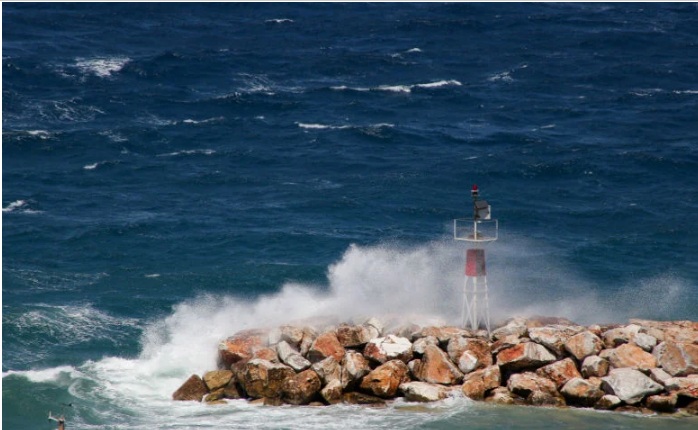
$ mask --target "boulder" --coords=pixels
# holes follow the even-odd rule
[[[445,386],[429,383],[416,381],[414,382],[407,382],[400,385],[399,390],[405,397],[407,401],[422,402],[432,402],[444,399],[448,396],[449,391]]]
[[[341,379],[343,387],[350,389],[357,385],[364,376],[368,374],[371,370],[368,360],[364,358],[362,354],[355,351],[347,351],[344,356],[341,363],[342,374]]]
[[[206,372],[202,378],[209,392],[218,390],[227,386],[230,381],[233,377],[233,372],[229,370],[218,370]]]
[[[370,341],[371,339],[379,337],[379,330],[371,325],[355,325],[341,324],[336,331],[336,336],[340,344],[345,348],[351,348],[362,347]]]
[[[614,348],[627,343],[631,342],[635,334],[639,333],[641,326],[634,324],[629,324],[631,325],[616,327],[605,331],[602,336],[604,343],[607,348]]]
[[[414,354],[421,357],[424,353],[425,349],[429,345],[439,346],[439,340],[434,336],[427,336],[418,339],[413,342],[412,346],[412,350]]]
[[[662,369],[660,368],[652,368],[654,369],[650,369],[650,373],[649,374],[650,378],[656,382],[660,383],[662,385],[666,386],[668,380],[672,378],[672,376]]]
[[[283,383],[288,379],[295,376],[295,372],[288,366],[260,359],[252,359],[246,363],[241,372],[239,382],[249,397],[256,398],[273,398],[281,396]]]
[[[239,362],[244,362],[252,358],[255,351],[266,346],[268,336],[268,332],[263,330],[246,330],[237,333],[223,341],[219,344],[218,353],[219,368],[228,369],[233,364]]]
[[[632,342],[633,343],[644,350],[650,353],[657,344],[657,339],[650,335],[645,333],[639,332],[633,337]]]
[[[561,389],[561,393],[565,398],[568,404],[579,405],[585,407],[592,407],[604,396],[604,392],[594,384],[588,381],[578,377],[568,380]]]
[[[586,378],[593,377],[602,377],[607,375],[609,370],[610,365],[608,361],[596,355],[592,355],[585,358],[581,366],[581,371],[582,375]]]
[[[412,335],[412,342],[414,342],[418,339],[425,337],[435,337],[439,343],[445,345],[454,337],[472,337],[472,333],[465,329],[453,326],[427,326]]]
[[[667,391],[674,392],[679,395],[695,399],[698,399],[698,374],[694,374],[686,377],[675,377],[667,379],[664,384]]]
[[[525,401],[521,397],[516,395],[512,393],[505,387],[497,387],[493,389],[485,400],[487,402],[498,404],[504,404],[508,405],[517,404],[521,404]]]
[[[475,400],[481,400],[486,396],[487,392],[500,386],[502,381],[501,376],[501,372],[499,366],[494,365],[470,373],[465,375],[463,384],[461,388],[462,391],[465,396]]]
[[[280,362],[278,355],[275,349],[268,347],[264,347],[254,351],[251,358],[257,358],[262,359],[276,363]],[[235,364],[243,363],[244,362],[239,362]]]
[[[544,346],[554,353],[557,357],[561,357],[564,355],[565,351],[564,345],[571,337],[581,332],[584,328],[577,326],[552,325],[552,326],[537,327],[528,329],[528,337],[533,341]]]
[[[493,365],[493,359],[489,344],[486,340],[474,338],[454,337],[448,342],[447,350],[449,357],[453,362],[457,364],[460,372],[467,373]]]
[[[507,383],[507,387],[511,392],[524,398],[526,402],[532,405],[543,406],[565,406],[565,401],[561,394],[557,391],[555,383],[548,379],[531,372],[512,374]]]
[[[302,341],[304,336],[304,332],[302,328],[297,327],[289,325],[284,325],[279,328],[280,332],[280,340],[286,342],[295,349],[298,350]]]
[[[245,398],[241,392],[242,391],[239,386],[236,379],[233,377],[223,389],[223,394],[225,398],[230,399],[238,399]]]
[[[495,355],[505,349],[513,347],[522,343],[530,342],[530,339],[526,338],[521,338],[515,335],[508,335],[510,336],[505,336],[494,342],[491,347],[491,353]]]
[[[659,412],[673,412],[677,406],[678,396],[675,392],[667,395],[653,395],[648,397],[645,401],[646,406],[650,409]]]
[[[411,370],[414,376],[419,380],[425,382],[438,384],[451,385],[462,382],[463,375],[458,369],[449,359],[445,352],[436,346],[430,345],[425,348],[425,352],[421,360],[414,360],[415,364]]]
[[[202,378],[197,375],[191,375],[189,379],[182,384],[172,395],[173,400],[182,401],[201,401],[204,395],[208,394],[208,390]]]
[[[659,366],[673,376],[684,376],[698,373],[698,345],[689,343],[677,343],[668,341],[661,343],[654,348],[653,355],[656,359]]]
[[[615,395],[627,404],[634,405],[642,401],[643,398],[649,395],[656,394],[663,391],[663,387],[649,378],[639,371],[631,368],[617,368],[610,371],[608,376],[602,378],[602,387],[606,393]]]
[[[636,319],[631,319],[630,323],[641,326],[645,332],[654,337],[661,342],[665,341],[675,343],[698,343],[698,322],[688,321],[656,321]]]
[[[652,368],[657,367],[657,361],[653,355],[643,350],[639,347],[633,344],[627,343],[616,348],[603,351],[603,357],[607,359],[613,368],[629,368],[647,371]]]
[[[564,349],[573,356],[580,362],[589,356],[598,354],[602,350],[604,345],[602,340],[592,332],[588,331],[584,331],[572,336],[565,342]]]
[[[343,389],[342,384],[339,379],[335,379],[326,384],[321,390],[320,393],[324,400],[329,404],[336,404],[342,402]]]
[[[363,355],[370,360],[380,364],[393,359],[398,359],[407,363],[413,358],[412,349],[412,343],[406,338],[393,335],[373,339],[367,343],[364,349]]]
[[[299,345],[299,352],[302,356],[307,357],[310,349],[317,337],[317,334],[315,330],[309,327],[303,327],[303,335],[301,341]]]
[[[307,355],[308,360],[313,363],[320,361],[328,357],[332,357],[339,362],[344,357],[345,349],[339,341],[335,333],[331,331],[328,331],[317,337],[310,348]]]
[[[342,369],[340,363],[332,357],[328,357],[311,365],[311,369],[316,372],[322,381],[323,385],[327,385],[332,381],[336,380],[341,382],[342,373]]]
[[[497,354],[497,364],[505,370],[520,370],[540,367],[556,360],[556,357],[543,346],[533,342],[529,342],[516,345],[510,348],[504,349]]]
[[[698,416],[698,399],[694,401],[690,402],[684,409],[685,412],[690,415]]]
[[[349,392],[342,395],[342,400],[344,403],[356,405],[362,405],[378,407],[382,407],[386,405],[386,401],[382,398],[358,392]]]
[[[503,326],[496,329],[492,331],[491,337],[495,340],[499,340],[505,337],[510,336],[521,337],[525,335],[528,329],[527,327],[526,320],[522,318],[515,318],[510,320]]]
[[[224,404],[225,402],[221,400],[225,398],[224,389],[220,388],[210,392],[203,397],[202,402],[209,404]]]
[[[604,410],[611,410],[616,408],[622,404],[622,402],[620,398],[614,395],[608,394],[602,396],[599,400],[594,406],[595,409]]]
[[[577,369],[575,362],[570,358],[566,358],[566,359],[549,364],[540,368],[536,372],[536,374],[552,381],[555,383],[557,388],[559,389],[569,381],[575,378],[581,379],[582,376]]]
[[[277,344],[277,353],[280,360],[285,364],[292,368],[296,372],[300,372],[309,368],[312,364],[306,359],[287,342],[283,340]]]
[[[399,387],[402,383],[409,382],[408,369],[406,364],[399,360],[391,360],[381,365],[366,375],[362,380],[360,386],[361,390],[365,391],[382,398],[391,398],[395,396]]]
[[[320,390],[322,385],[319,376],[312,370],[308,369],[292,376],[284,381],[282,388],[282,397],[285,402],[295,405],[304,405],[310,402]]]

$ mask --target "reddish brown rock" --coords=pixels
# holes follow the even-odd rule
[[[565,342],[564,346],[565,350],[573,356],[579,361],[584,360],[587,356],[596,355],[603,349],[603,343],[601,339],[590,331],[584,331],[572,336]]]
[[[585,407],[592,407],[604,396],[604,392],[595,384],[581,378],[577,377],[565,383],[561,390],[561,393],[565,398],[568,404],[577,405]]]
[[[465,376],[461,390],[465,396],[475,400],[479,400],[484,398],[489,390],[499,387],[501,384],[501,374],[499,366],[494,365],[470,373]]]
[[[224,389],[220,387],[218,390],[212,391],[207,394],[203,397],[202,402],[209,404],[224,404],[225,402],[221,400],[225,398]]]
[[[456,384],[462,381],[463,375],[453,363],[449,359],[445,352],[436,346],[430,345],[426,347],[425,352],[419,364],[414,366],[412,370],[415,377],[419,380],[425,382],[438,384],[451,385]]]
[[[678,396],[675,392],[667,395],[655,395],[647,397],[645,401],[646,406],[650,409],[659,412],[673,412],[677,406]]]
[[[244,362],[252,358],[255,351],[264,347],[268,336],[268,332],[263,330],[246,330],[237,333],[219,344],[218,355],[219,367],[227,369],[233,364],[239,362]]]
[[[432,336],[428,336],[417,339],[413,342],[412,347],[413,354],[420,357],[423,355],[426,348],[429,345],[439,346],[439,342],[437,337]]]
[[[256,398],[262,398],[266,397],[271,398],[280,397],[282,393],[282,386],[284,381],[294,376],[295,372],[289,367],[285,365],[270,362],[266,360],[258,359],[252,359],[246,363],[242,370],[238,381],[249,397]]]
[[[252,358],[257,358],[262,359],[276,363],[279,363],[279,358],[275,350],[269,347],[265,347],[260,349],[259,349],[254,352]]]
[[[695,399],[698,399],[698,374],[694,374],[686,377],[675,377],[665,380],[665,387],[667,391],[673,392],[679,395]]]
[[[301,341],[299,345],[299,352],[302,356],[307,357],[308,353],[314,342],[317,337],[317,333],[313,329],[308,327],[303,327],[303,335]]]
[[[236,379],[233,377],[229,382],[223,389],[223,394],[225,398],[230,399],[239,399],[244,398],[242,391],[238,384]]]
[[[558,357],[562,357],[565,351],[564,344],[573,336],[583,331],[583,327],[575,326],[553,325],[551,326],[537,327],[528,329],[528,336],[533,341],[544,346],[551,351]]]
[[[376,363],[381,364],[393,359],[398,359],[407,363],[413,358],[412,347],[412,343],[406,338],[390,335],[387,336],[373,339],[367,343],[364,349],[363,355],[370,360]]]
[[[344,403],[356,405],[362,405],[376,407],[383,407],[386,405],[386,401],[382,398],[362,393],[356,392],[350,392],[342,394],[342,400]]]
[[[607,359],[613,368],[629,368],[647,371],[652,368],[657,367],[657,361],[655,357],[633,344],[623,344],[617,348],[603,351],[602,357]]]
[[[586,378],[593,377],[602,377],[607,375],[609,370],[610,365],[607,360],[595,355],[585,357],[581,367],[581,371],[582,375]]]
[[[208,394],[208,390],[203,380],[197,375],[192,375],[187,381],[174,392],[172,396],[173,400],[182,401],[201,401],[204,395]]]
[[[397,360],[391,360],[381,365],[366,375],[362,380],[360,386],[361,389],[381,398],[392,398],[396,394],[400,384],[410,381],[408,374],[408,369],[404,362]]]
[[[311,363],[306,359],[296,350],[287,342],[282,340],[277,345],[277,353],[279,358],[282,362],[290,367],[296,372],[300,372],[310,367]]]
[[[504,326],[499,327],[492,331],[491,337],[495,340],[499,340],[509,336],[521,337],[525,335],[528,329],[526,320],[522,318],[513,318],[508,321]]]
[[[458,367],[461,372],[467,373],[493,365],[493,360],[489,342],[483,339],[472,338],[454,337],[449,341],[447,349],[449,357]]]
[[[666,371],[673,376],[685,376],[689,374],[698,374],[698,345],[687,343],[676,343],[670,342],[663,342],[655,347],[653,351],[653,355],[656,359],[659,365]]]
[[[229,370],[218,370],[206,372],[202,378],[209,392],[210,391],[215,391],[220,389],[226,386],[230,381],[233,377],[233,372]]]
[[[509,405],[516,404],[523,404],[524,400],[519,396],[512,393],[505,387],[495,387],[490,393],[484,401],[499,404],[505,404]]]
[[[379,331],[373,325],[355,325],[341,324],[336,331],[336,336],[339,342],[344,348],[357,347],[362,347],[372,339],[378,337],[379,337]]]
[[[536,368],[555,361],[556,357],[543,346],[533,342],[519,344],[501,351],[497,355],[497,364],[506,370],[519,370],[523,369]]]
[[[641,326],[649,334],[661,341],[676,343],[689,343],[698,344],[698,322],[688,321],[656,321],[636,319],[631,319],[630,323]]]
[[[525,343],[531,341],[527,338],[521,338],[515,335],[508,335],[510,336],[505,336],[499,339],[491,345],[491,353],[495,355],[502,351],[502,350],[510,348],[520,344]]]
[[[601,397],[601,398],[594,406],[595,409],[604,410],[612,410],[620,406],[622,402],[620,398],[611,394],[607,394]]]
[[[554,382],[531,372],[512,374],[507,383],[507,388],[513,393],[523,397],[528,404],[540,406],[544,405],[549,406],[564,406],[565,402],[563,397],[557,390]]]
[[[285,380],[282,386],[282,399],[289,404],[298,405],[304,405],[310,402],[320,390],[322,385],[319,377],[313,370],[307,369]]]
[[[329,404],[336,404],[342,402],[343,388],[340,380],[336,379],[337,380],[332,380],[323,387],[320,392],[322,397]]]
[[[623,344],[630,343],[635,334],[639,333],[641,327],[638,325],[632,324],[627,326],[621,326],[612,328],[604,332],[602,336],[604,344],[608,348],[615,348]]]
[[[326,332],[317,337],[313,343],[307,355],[308,360],[313,363],[320,361],[328,357],[332,357],[339,362],[344,357],[345,351],[344,347],[340,343],[335,333],[330,331],[331,332]]]
[[[566,359],[549,364],[538,369],[535,373],[554,382],[559,389],[572,379],[577,378],[581,379],[582,376],[577,369],[574,361],[570,358],[566,358]]]
[[[311,366],[312,370],[316,372],[322,381],[323,385],[327,385],[330,381],[336,380],[341,381],[342,371],[341,365],[332,357],[328,357],[316,363]]]
[[[299,349],[301,341],[303,340],[304,333],[303,329],[298,327],[288,325],[284,325],[279,328],[280,332],[280,340],[285,341],[295,349]]]

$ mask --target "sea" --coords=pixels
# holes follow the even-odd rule
[[[55,429],[47,414],[65,414],[68,429],[673,429],[696,429],[696,419],[565,409],[493,406],[456,396],[427,406],[398,400],[384,409],[345,405],[322,407],[261,407],[239,400],[216,406],[170,400],[172,394],[190,375],[216,369],[217,343],[239,330],[331,317],[358,323],[370,316],[425,317],[447,324],[461,324],[465,250],[474,245],[454,239],[454,219],[473,217],[471,188],[475,183],[498,223],[498,240],[485,244],[490,308],[493,325],[515,316],[561,316],[582,324],[626,323],[630,318],[698,321],[698,5],[690,3],[2,3],[2,429]]]

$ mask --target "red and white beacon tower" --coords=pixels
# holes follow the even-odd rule
[[[487,282],[484,246],[498,239],[498,221],[491,218],[491,209],[487,201],[480,199],[478,185],[473,185],[471,192],[473,203],[473,218],[454,219],[454,239],[468,242],[469,246],[466,252],[465,277],[463,297],[462,316],[463,326],[477,331],[482,326],[490,333],[490,321],[488,297],[488,287]]]

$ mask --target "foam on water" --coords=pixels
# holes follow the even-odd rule
[[[456,80],[450,79],[452,80],[443,80],[432,82],[422,83],[407,85],[381,85],[374,87],[350,87],[343,85],[329,87],[333,90],[342,91],[347,91],[347,90],[360,92],[377,91],[381,91],[401,93],[411,93],[415,88],[430,89],[434,89],[452,86],[462,86],[462,83]]]
[[[75,61],[75,67],[86,75],[90,74],[102,78],[107,78],[122,70],[123,68],[132,59],[125,57],[97,57],[93,58],[77,58]]]

